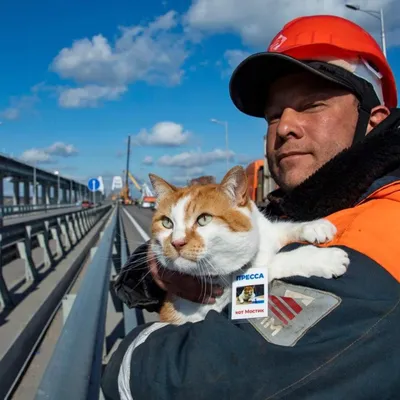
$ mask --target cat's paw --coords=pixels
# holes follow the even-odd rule
[[[304,223],[304,225],[300,228],[299,239],[302,241],[306,241],[310,243],[324,243],[333,239],[337,231],[336,227],[332,223],[325,219],[319,219],[308,223]]]
[[[310,253],[308,260],[304,264],[302,271],[302,275],[306,277],[316,276],[328,279],[341,276],[346,272],[350,262],[348,254],[343,249],[333,248],[313,248],[312,254]]]

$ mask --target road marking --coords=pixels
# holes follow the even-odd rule
[[[123,209],[123,210],[134,226],[145,242],[150,240],[150,238],[147,234],[138,223],[132,216],[132,215],[127,212],[126,209]]]

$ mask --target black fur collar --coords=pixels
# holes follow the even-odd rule
[[[285,195],[282,190],[278,189],[269,194],[268,198],[270,202],[265,210],[267,215],[274,217],[285,217],[297,221],[308,221],[326,216],[340,210],[354,206],[376,180],[390,174],[399,177],[400,161],[400,132],[397,122],[396,127],[382,131],[375,129],[361,142],[355,144],[350,148],[340,153],[291,192]]]

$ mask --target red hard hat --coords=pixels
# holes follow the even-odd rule
[[[257,53],[242,61],[233,73],[230,84],[230,94],[235,105],[243,112],[250,115],[262,117],[265,104],[267,88],[275,79],[282,76],[286,73],[303,68],[311,72],[315,72],[313,68],[306,64],[308,60],[318,60],[318,57],[334,57],[345,60],[359,58],[365,61],[382,76],[381,81],[384,102],[387,107],[392,108],[397,106],[397,91],[393,73],[379,45],[371,35],[358,25],[346,19],[331,15],[317,15],[297,18],[286,24],[283,28],[273,39],[266,52]],[[316,75],[324,76],[333,81],[331,73],[327,75],[320,69]]]

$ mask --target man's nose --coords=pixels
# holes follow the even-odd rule
[[[281,139],[286,140],[291,136],[299,139],[302,135],[302,130],[300,124],[300,113],[295,110],[296,109],[290,108],[285,108],[281,115],[281,116],[277,125],[276,131],[276,135],[280,137]]]
[[[172,240],[171,245],[177,250],[181,249],[183,247],[187,244],[187,242],[186,238],[180,238],[178,239]]]

